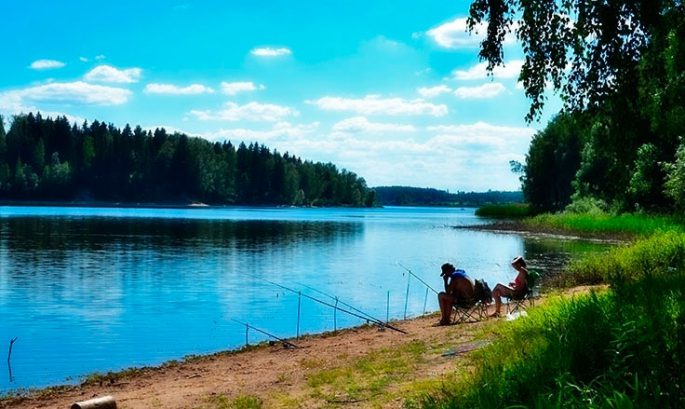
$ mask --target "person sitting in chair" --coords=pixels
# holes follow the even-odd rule
[[[516,299],[522,298],[525,294],[528,288],[527,282],[528,274],[525,261],[520,255],[512,260],[511,265],[518,273],[514,281],[507,286],[499,282],[492,291],[492,295],[495,301],[495,311],[490,317],[499,317],[502,303],[501,298],[504,297]]]
[[[464,270],[456,269],[455,266],[449,263],[446,263],[441,266],[441,276],[444,281],[444,287],[445,291],[438,294],[438,299],[441,312],[441,319],[438,325],[450,325],[451,319],[452,307],[457,303],[473,299],[474,295],[474,281],[466,274]]]

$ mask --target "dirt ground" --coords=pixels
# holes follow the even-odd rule
[[[73,403],[105,395],[114,396],[118,408],[138,409],[161,408],[210,408],[255,407],[254,402],[260,402],[263,407],[377,407],[402,407],[402,392],[392,385],[379,392],[388,395],[383,399],[370,401],[347,396],[344,386],[337,392],[334,385],[324,393],[310,380],[317,374],[334,373],[336,368],[352,367],[361,357],[380,353],[391,358],[393,354],[388,352],[401,350],[408,345],[439,345],[435,347],[422,348],[420,359],[411,362],[411,374],[407,376],[393,376],[398,383],[440,378],[453,371],[463,354],[480,346],[484,342],[472,342],[474,336],[485,323],[469,323],[443,327],[434,326],[439,317],[435,315],[394,323],[398,327],[408,334],[368,326],[293,340],[299,348],[287,349],[280,345],[265,345],[237,353],[224,353],[192,359],[188,361],[133,371],[79,386],[54,388],[38,391],[28,396],[0,401],[0,408],[69,408]]]

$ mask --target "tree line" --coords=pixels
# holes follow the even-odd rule
[[[593,2],[574,0],[559,2],[543,0],[474,0],[471,6],[470,21],[472,29],[487,23],[487,38],[482,44],[480,55],[492,69],[504,62],[504,40],[513,29],[523,47],[525,59],[520,78],[531,104],[528,120],[539,117],[550,86],[561,94],[564,110],[533,138],[524,164],[515,164],[511,169],[521,172],[522,188],[526,198],[537,211],[556,211],[570,206],[579,211],[599,208],[604,210],[672,212],[685,210],[685,69],[685,6],[682,1],[652,0]]]
[[[376,193],[378,202],[383,205],[412,206],[479,206],[487,204],[516,203],[523,202],[523,194],[519,191],[494,191],[490,190],[486,192],[461,192],[451,193],[447,191],[431,188],[425,188],[402,186],[381,186],[373,188]]]
[[[282,154],[257,143],[233,145],[230,141],[213,143],[207,140],[176,132],[170,134],[163,128],[147,131],[138,126],[132,129],[128,124],[122,129],[98,120],[80,125],[70,123],[66,117],[44,118],[38,112],[13,116],[7,132],[0,116],[0,200],[45,200],[112,201],[158,203],[180,203],[199,202],[222,205],[370,206],[375,205],[375,192],[368,188],[364,179],[344,169],[340,170],[333,164],[308,161],[287,153]]]

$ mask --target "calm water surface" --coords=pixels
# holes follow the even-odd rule
[[[540,270],[558,270],[571,254],[598,248],[581,242],[523,238],[514,234],[499,234],[452,228],[481,223],[471,209],[421,208],[350,209],[280,209],[261,208],[177,209],[0,207],[0,355],[5,356],[11,338],[17,337],[11,356],[11,372],[4,359],[0,360],[0,391],[80,381],[85,374],[155,364],[193,354],[202,354],[239,347],[245,344],[245,328],[232,320],[240,320],[284,338],[296,335],[298,296],[267,282],[271,281],[334,304],[323,292],[381,319],[413,316],[438,309],[435,295],[415,279],[409,280],[409,295],[406,299],[408,276],[400,263],[439,290],[439,266],[449,260],[477,278],[484,278],[493,286],[497,281],[509,282],[513,274],[508,261],[522,253]],[[312,333],[361,324],[360,320],[303,298],[301,306],[300,333]],[[249,340],[252,344],[264,340],[265,336],[251,330]]]

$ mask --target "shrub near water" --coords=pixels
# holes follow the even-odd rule
[[[493,218],[521,218],[531,216],[531,211],[530,206],[526,204],[507,204],[505,205],[485,205],[478,208],[475,213],[477,216]]]

